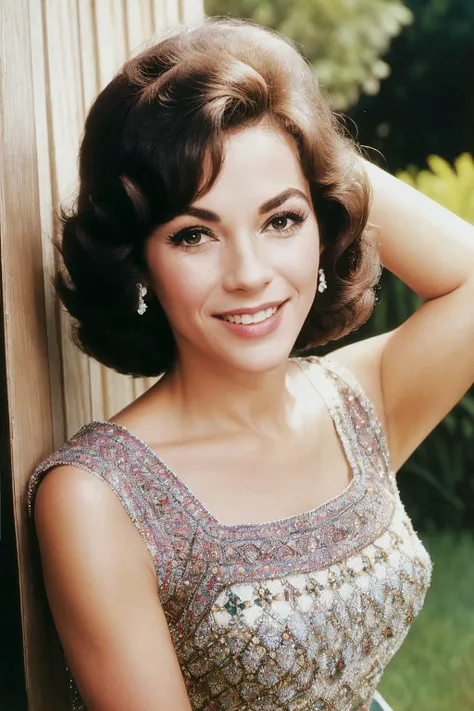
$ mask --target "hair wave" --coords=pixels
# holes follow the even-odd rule
[[[374,307],[374,287],[381,273],[373,232],[367,224],[370,201],[370,186],[356,147],[333,116],[313,71],[291,43],[275,33],[248,22],[209,19],[196,28],[182,28],[128,61],[95,100],[87,117],[80,150],[78,199],[73,209],[62,213],[62,227],[59,245],[63,264],[54,281],[60,298],[74,320],[73,338],[83,351],[116,371],[135,376],[155,376],[172,367],[177,355],[171,327],[155,294],[146,297],[148,308],[143,316],[137,315],[138,284],[146,273],[144,246],[148,236],[212,187],[222,168],[226,133],[264,121],[294,137],[304,174],[308,180],[324,249],[320,263],[327,275],[327,292],[318,294],[296,342],[294,354],[336,340],[363,324]],[[203,176],[204,158],[210,157],[211,170]]]

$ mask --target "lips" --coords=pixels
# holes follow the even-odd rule
[[[241,316],[246,314],[250,315],[275,307],[280,307],[286,301],[276,301],[274,302],[268,302],[264,304],[254,307],[247,307],[243,309],[237,309],[231,310],[217,314],[215,314],[215,317],[220,318],[227,316]]]

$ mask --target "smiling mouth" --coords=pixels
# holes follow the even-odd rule
[[[281,307],[286,302],[282,302],[281,304],[267,308],[251,314],[244,313],[232,315],[216,315],[216,318],[227,321],[231,323],[242,325],[248,325],[260,323],[272,317]]]

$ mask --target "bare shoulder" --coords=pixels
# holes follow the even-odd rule
[[[35,500],[34,513],[35,526],[43,556],[51,545],[56,545],[56,541],[62,540],[66,552],[72,553],[75,548],[82,549],[89,548],[99,556],[101,544],[109,550],[111,546],[119,548],[125,553],[129,552],[150,570],[153,566],[150,556],[138,532],[115,494],[103,480],[87,471],[74,466],[57,466],[50,470],[39,485]]]
[[[73,466],[59,466],[49,472],[39,486],[34,513],[40,549],[44,582],[54,622],[75,681],[87,708],[96,711],[118,711],[154,709],[162,711],[171,707],[177,711],[190,711],[186,690],[161,602],[152,560],[145,543],[113,492],[106,483],[89,473]]]
[[[97,502],[98,499],[108,498],[106,486],[95,476],[79,467],[71,465],[59,465],[51,468],[44,477],[38,487],[38,492],[36,498],[35,512],[42,509],[45,505],[54,505],[55,502],[71,496],[71,501],[78,501],[82,504],[88,501],[93,501]]]
[[[89,472],[73,465],[59,465],[50,469],[38,486],[38,490],[35,501],[35,520],[40,519],[51,510],[59,514],[59,509],[67,507],[69,513],[83,509],[84,505],[88,509],[87,513],[92,513],[100,507],[105,505],[106,507],[113,506],[113,495],[105,484],[100,479]]]

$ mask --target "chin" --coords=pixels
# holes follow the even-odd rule
[[[235,349],[230,349],[223,353],[218,354],[217,359],[224,365],[237,371],[253,374],[262,374],[279,368],[286,364],[293,347],[293,343],[280,343],[254,344],[250,347]]]

